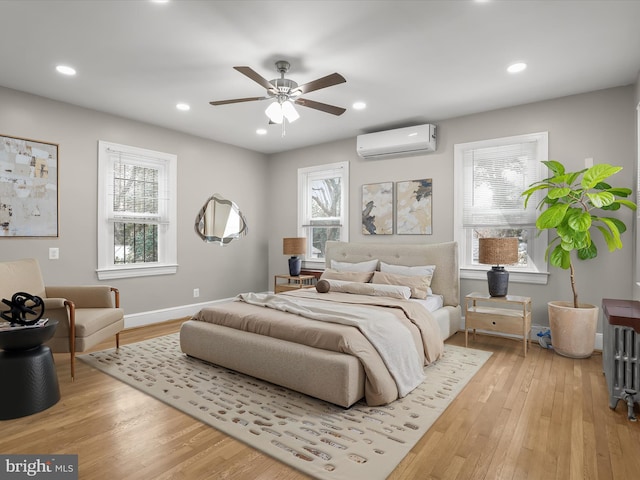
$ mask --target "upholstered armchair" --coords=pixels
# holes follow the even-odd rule
[[[71,377],[75,378],[75,354],[89,349],[112,335],[116,337],[116,348],[119,348],[119,333],[124,327],[124,315],[119,303],[119,293],[117,289],[102,285],[80,286],[45,286],[37,259],[24,259],[19,261],[0,262],[0,299],[9,299],[17,292],[23,292],[42,297],[45,306],[44,318],[55,319],[59,322],[54,337],[46,343],[53,352],[70,352]]]

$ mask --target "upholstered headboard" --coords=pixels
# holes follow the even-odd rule
[[[331,260],[356,263],[368,260],[377,259],[386,263],[407,266],[430,265],[436,265],[435,273],[432,280],[431,287],[434,293],[443,295],[445,305],[458,306],[460,299],[458,256],[458,247],[456,242],[451,242],[436,244],[414,244],[400,245],[394,244],[358,243],[327,241],[325,249],[326,266],[330,267]]]

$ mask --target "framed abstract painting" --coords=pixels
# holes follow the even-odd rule
[[[397,222],[397,234],[432,234],[432,179],[417,180],[397,182],[396,216]]]
[[[5,136],[0,136],[0,237],[58,237],[58,145],[34,140]]]
[[[383,182],[385,183],[367,184],[362,186],[362,233],[366,235],[386,235],[393,234],[393,182]]]

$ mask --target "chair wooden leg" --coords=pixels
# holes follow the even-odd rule
[[[73,302],[69,301],[65,301],[65,305],[69,308],[69,340],[70,362],[71,374],[72,382],[75,378],[75,306]]]
[[[116,349],[119,349],[120,343],[120,332],[116,333]]]

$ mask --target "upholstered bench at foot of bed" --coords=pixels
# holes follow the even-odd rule
[[[235,330],[230,328],[201,321],[189,320],[182,325],[180,333],[181,350],[188,355],[303,393],[345,407],[349,407],[364,396],[365,373],[360,361],[355,357],[345,354],[310,347],[253,333]]]

